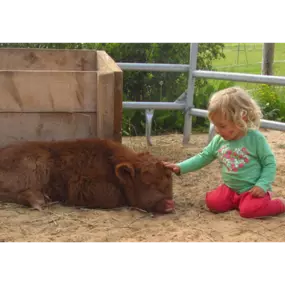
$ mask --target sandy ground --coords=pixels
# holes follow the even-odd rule
[[[206,192],[219,184],[221,180],[217,162],[215,162],[199,171],[179,177],[174,176],[174,187],[176,207],[176,213],[162,216],[155,216],[145,213],[127,209],[105,210],[91,210],[70,208],[54,205],[40,212],[12,204],[0,204],[0,241],[4,242],[11,241],[57,241],[74,242],[83,241],[93,242],[98,241],[105,242],[166,241],[228,241],[285,241],[285,214],[273,218],[250,220],[241,218],[237,211],[220,214],[210,213],[204,205],[204,196]],[[168,157],[170,161],[178,161],[195,154],[203,148],[207,140],[207,134],[195,134],[191,136],[190,145],[184,148],[181,143],[182,139],[182,134],[160,136],[153,137],[153,147],[147,147],[145,137],[130,137],[124,138],[123,142],[136,150],[148,150],[157,155],[162,155]],[[271,130],[264,132],[277,157],[278,167],[277,177],[274,186],[274,193],[285,196],[285,133]]]

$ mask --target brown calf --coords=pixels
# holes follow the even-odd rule
[[[110,140],[92,139],[80,139],[76,140],[24,142],[12,144],[0,149],[0,201],[11,202],[33,207],[39,210],[50,202],[59,202],[65,205],[92,208],[112,208],[126,206],[135,207],[150,211],[163,213],[172,212],[174,208],[172,188],[172,175],[170,170],[163,166],[162,161],[148,153],[137,153],[123,145]]]

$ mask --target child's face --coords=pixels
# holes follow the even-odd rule
[[[212,116],[211,120],[215,127],[216,132],[224,139],[227,140],[235,140],[240,138],[244,135],[243,131],[238,128],[234,123],[230,121],[225,119],[222,115],[217,113]]]

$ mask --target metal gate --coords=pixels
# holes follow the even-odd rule
[[[243,82],[259,83],[279,85],[285,85],[285,76],[276,76],[258,75],[242,73],[222,72],[215,71],[197,70],[198,43],[192,43],[190,47],[190,61],[189,65],[183,64],[167,64],[133,63],[116,63],[123,70],[145,71],[162,72],[188,72],[188,86],[186,91],[174,102],[123,102],[123,108],[128,109],[146,109],[146,134],[148,143],[151,144],[150,135],[153,112],[155,109],[160,110],[180,110],[185,111],[183,137],[183,144],[188,144],[192,128],[192,116],[207,117],[209,111],[195,108],[193,104],[195,83],[195,78],[203,78],[221,80],[227,80]],[[261,119],[261,127],[278,130],[285,131],[285,123]],[[214,133],[213,125],[211,123],[209,131],[209,141],[213,137]]]

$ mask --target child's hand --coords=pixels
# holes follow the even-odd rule
[[[255,197],[260,198],[265,196],[266,192],[261,188],[257,186],[253,186],[255,187],[251,188],[251,190],[249,191],[253,197]]]
[[[171,170],[176,174],[180,174],[180,167],[173,163],[163,162],[163,165]]]

